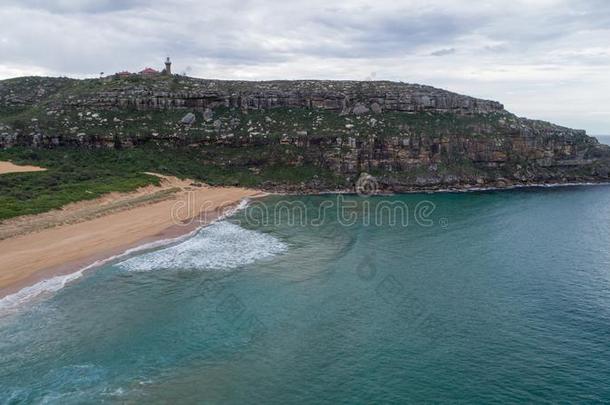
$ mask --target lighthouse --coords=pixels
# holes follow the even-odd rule
[[[166,59],[165,64],[165,69],[164,73],[168,76],[171,76],[171,61],[169,55]]]

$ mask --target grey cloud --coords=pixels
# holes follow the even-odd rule
[[[536,117],[545,102],[558,111],[566,111],[560,100],[568,100],[579,94],[579,100],[594,99],[596,104],[610,104],[610,83],[606,72],[610,67],[610,0],[548,0],[536,2],[516,0],[513,7],[507,8],[505,1],[430,0],[424,3],[413,0],[354,0],[332,3],[325,0],[226,0],[221,2],[209,0],[3,0],[0,6],[0,78],[35,72],[58,75],[93,76],[101,71],[136,70],[149,66],[160,68],[165,55],[172,56],[177,72],[188,70],[194,75],[224,78],[363,78],[374,70],[379,79],[418,81],[484,97],[510,101],[510,92],[519,85],[528,89],[539,83],[558,88],[556,97],[534,97],[525,104],[521,114]],[[578,83],[580,87],[556,87],[557,83]],[[574,116],[585,110],[583,105],[575,108]]]
[[[454,48],[443,48],[445,49],[440,49],[436,51],[430,53],[431,56],[443,56],[450,55],[456,53],[456,49]]]
[[[338,52],[341,56],[348,57],[380,56],[412,52],[422,46],[439,43],[470,33],[477,27],[477,23],[469,17],[463,16],[453,16],[441,13],[426,13],[419,15],[415,15],[407,10],[398,10],[389,15],[373,16],[363,14],[340,16],[324,16],[314,19],[314,23],[344,39],[343,46],[338,49],[330,47],[309,47],[304,50],[316,54],[334,54]]]
[[[45,10],[54,13],[102,13],[126,10],[152,3],[150,1],[138,0],[20,0],[18,1],[8,0],[9,4],[16,5],[23,7],[34,9]]]
[[[546,8],[535,11],[517,9],[509,10],[505,13],[497,15],[488,21],[481,31],[490,38],[503,41],[514,46],[527,47],[534,47],[539,45],[556,43],[563,38],[571,36],[581,31],[589,31],[597,29],[610,29],[610,2],[606,0],[569,0],[564,3],[551,4]]]

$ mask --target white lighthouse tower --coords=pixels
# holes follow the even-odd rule
[[[171,61],[169,55],[166,59],[165,64],[165,72],[164,70],[165,75],[170,76],[171,76]]]

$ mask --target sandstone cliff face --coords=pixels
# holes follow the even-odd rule
[[[82,108],[134,108],[142,110],[187,108],[203,111],[207,108],[227,107],[248,110],[284,107],[293,108],[313,108],[348,113],[360,113],[389,111],[424,112],[484,113],[504,110],[499,102],[478,99],[423,85],[378,81],[374,82],[342,81],[278,81],[258,82],[209,80],[178,77],[172,79],[162,78],[112,80],[112,79],[89,81],[88,86],[81,86],[83,82],[63,79],[25,78],[20,81],[5,81],[0,83],[0,104],[6,106],[32,105],[46,99],[63,107]],[[54,101],[53,96],[63,91],[68,97]]]
[[[584,132],[537,121],[519,118],[506,111],[500,103],[477,99],[426,86],[387,82],[276,81],[272,82],[220,81],[176,77],[151,79],[132,78],[78,81],[69,79],[25,78],[0,82],[0,147],[20,146],[131,147],[146,143],[176,146],[244,148],[265,145],[294,149],[291,164],[298,165],[307,162],[349,178],[356,178],[360,172],[370,172],[378,177],[383,187],[400,191],[414,188],[544,182],[599,181],[608,179],[610,151]]]

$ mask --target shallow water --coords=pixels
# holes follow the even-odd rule
[[[366,403],[440,401],[502,402],[563,400],[573,402],[610,401],[610,187],[598,186],[468,193],[379,197],[341,196],[270,198],[200,232],[189,240],[105,266],[67,285],[53,295],[0,317],[0,402],[53,403],[127,402],[284,403]],[[381,209],[389,201],[397,204]]]

